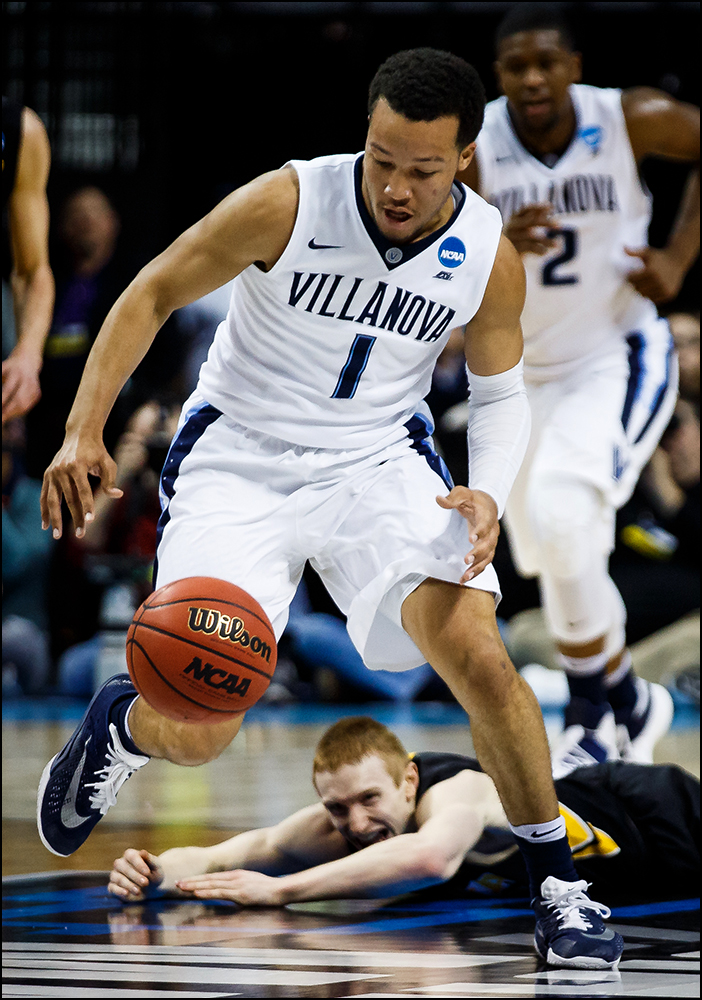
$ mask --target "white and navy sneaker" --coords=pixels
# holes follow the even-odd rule
[[[617,732],[614,714],[607,703],[600,706],[581,698],[573,697],[565,709],[565,728],[556,744],[552,753],[552,771],[555,780],[562,778],[577,768],[621,759],[617,744]]]
[[[119,699],[136,697],[137,693],[127,673],[111,678],[95,693],[80,724],[66,745],[44,768],[38,791],[37,808],[37,824],[40,838],[47,849],[58,856],[69,856],[81,846],[97,823],[115,803],[118,790],[134,772],[148,762],[149,757],[132,753],[124,748],[116,726],[109,722],[109,711]]]
[[[589,885],[586,881],[568,882],[549,876],[542,884],[540,897],[531,902],[536,915],[535,944],[536,951],[548,966],[559,968],[594,969],[617,969],[623,950],[623,940],[620,934],[605,925],[604,920],[611,916],[609,908],[590,899],[586,892]]]
[[[656,743],[669,729],[674,715],[674,704],[672,696],[666,688],[659,684],[653,683],[638,677],[635,680],[638,698],[633,708],[615,712],[616,736],[619,753],[622,760],[646,764],[653,764],[653,750]]]

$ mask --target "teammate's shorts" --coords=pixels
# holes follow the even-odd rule
[[[419,414],[407,423],[407,437],[382,450],[352,452],[296,446],[235,423],[196,394],[187,401],[162,474],[156,586],[190,576],[208,576],[230,581],[255,597],[269,616],[278,639],[286,626],[289,607],[308,559],[342,612],[347,616],[349,635],[368,668],[404,671],[426,661],[401,625],[401,609],[404,599],[427,577],[458,584],[466,568],[464,558],[471,549],[468,524],[459,513],[442,509],[434,499],[449,492],[448,471],[431,446],[431,423]],[[490,566],[466,585],[500,596],[496,572]]]
[[[538,547],[529,512],[544,485],[566,481],[596,489],[602,501],[599,521],[592,542],[607,554],[613,549],[616,511],[629,499],[643,468],[653,452],[672,415],[677,396],[678,374],[677,361],[667,321],[653,317],[644,321],[615,344],[611,354],[583,364],[578,371],[560,379],[526,386],[533,420],[529,446],[507,502],[506,520],[513,557],[522,575],[535,576],[541,571]]]

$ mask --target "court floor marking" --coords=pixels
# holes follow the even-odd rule
[[[3,989],[3,999],[10,998],[38,997],[47,998],[66,998],[66,1000],[96,1000],[96,988],[73,985],[65,986],[43,985],[39,994],[36,986],[30,985],[16,984],[7,989]],[[138,994],[135,989],[127,988],[111,988],[101,985],[99,991],[100,1000],[107,998],[111,1000],[130,998],[138,998],[138,1000],[173,1000],[179,995],[172,990],[159,990],[139,989]],[[237,997],[243,994],[231,991],[224,992],[213,992],[199,991],[190,995],[198,1000],[210,1000],[210,998]]]
[[[285,949],[243,949],[200,946],[53,944],[40,942],[22,943],[13,942],[2,946],[5,953],[12,952],[12,960],[39,962],[38,954],[49,955],[51,961],[69,962],[69,954],[78,958],[80,968],[86,967],[80,961],[80,956],[85,955],[93,961],[122,962],[125,956],[142,959],[148,963],[182,963],[218,965],[287,965],[386,968],[412,968],[435,969],[467,968],[504,962],[524,960],[524,955],[505,956],[501,955],[348,951]]]

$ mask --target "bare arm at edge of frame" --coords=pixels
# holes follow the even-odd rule
[[[27,413],[36,403],[41,395],[39,380],[45,342],[51,324],[54,302],[54,281],[48,254],[49,207],[46,190],[51,160],[50,146],[44,125],[36,113],[25,106],[22,113],[21,137],[15,182],[9,202],[9,224],[13,263],[11,279],[17,342],[2,366],[3,397],[2,422]]]

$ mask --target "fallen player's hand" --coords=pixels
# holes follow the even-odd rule
[[[231,901],[243,906],[284,906],[281,880],[258,872],[245,870],[234,870],[226,872],[213,873],[176,880],[176,887],[182,891],[191,892],[196,899],[217,899]]]
[[[469,538],[474,547],[464,558],[468,568],[459,582],[465,583],[472,579],[485,569],[493,560],[500,530],[497,505],[494,499],[488,494],[478,490],[472,490],[463,486],[453,487],[447,497],[436,496],[437,504],[446,509],[456,509],[467,521],[470,528]]]
[[[503,232],[520,254],[533,253],[542,256],[557,245],[555,230],[559,228],[552,214],[553,210],[551,204],[530,204],[515,212],[504,227]]]
[[[109,881],[108,890],[125,901],[140,901],[146,898],[149,889],[158,887],[164,879],[164,872],[159,863],[157,858],[145,850],[127,849],[123,855],[114,862]]]

